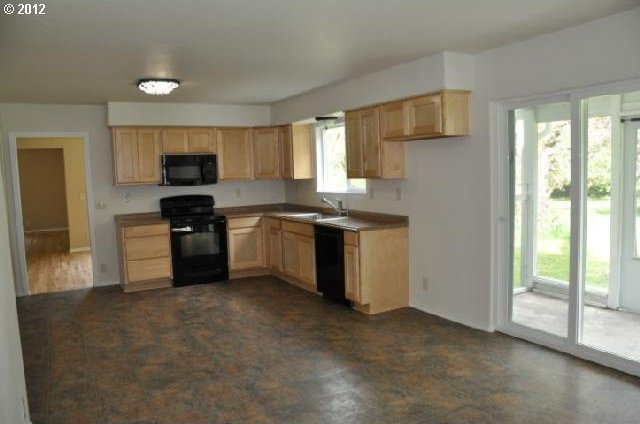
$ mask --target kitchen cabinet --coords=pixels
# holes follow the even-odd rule
[[[265,260],[263,240],[262,218],[258,217],[250,217],[246,218],[228,218],[228,237],[229,267],[230,271],[235,271],[265,267]]]
[[[407,227],[357,232],[351,231],[344,231],[344,251],[345,297],[353,302],[355,309],[370,314],[374,314],[408,306],[409,297],[408,270],[408,234]]]
[[[380,105],[380,130],[382,139],[388,141],[404,141],[469,135],[469,106],[470,92],[458,90],[444,90],[439,92],[387,103]]]
[[[161,175],[160,166],[161,141],[159,129],[150,128],[120,127],[112,129],[113,145],[114,175],[116,185],[141,184],[159,184]]]
[[[405,149],[404,144],[400,143],[382,141],[380,135],[380,111],[378,106],[359,110],[347,112],[345,121],[346,129],[347,157],[347,174],[349,178],[376,178],[380,179],[395,178],[405,178]]]
[[[315,288],[316,282],[315,250],[314,233],[313,225],[282,220],[282,245],[283,267],[284,274],[289,276],[307,285]]]
[[[278,127],[262,127],[253,129],[254,165],[255,179],[278,179],[281,175],[280,159],[281,151],[279,144],[279,133],[280,131]]]
[[[211,128],[204,127],[200,128],[188,128],[188,153],[216,153],[217,149],[216,134],[216,128]]]
[[[218,174],[220,180],[249,180],[254,179],[253,152],[251,128],[225,128],[217,130]]]
[[[187,128],[163,128],[162,133],[163,153],[187,153],[189,150],[189,133]]]
[[[169,226],[168,222],[157,221],[159,222],[122,226],[118,226],[118,247],[120,259],[121,279],[121,287],[126,292],[144,290],[167,287],[171,286],[172,271],[171,266],[171,255]]]
[[[268,255],[269,259],[268,261],[269,267],[272,271],[283,272],[282,233],[280,226],[280,219],[269,218],[267,227],[268,249]]]
[[[287,125],[279,127],[278,136],[281,153],[281,174],[282,178],[295,180],[302,179],[310,179],[315,176],[314,167],[314,146],[312,134],[312,127],[309,125]]]

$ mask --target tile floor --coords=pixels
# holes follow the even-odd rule
[[[408,308],[370,318],[268,276],[219,284],[127,294],[114,287],[41,295],[18,299],[30,407],[34,424],[51,423],[430,423],[637,423],[640,416],[640,379],[509,337],[475,330]]]

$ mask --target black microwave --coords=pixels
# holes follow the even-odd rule
[[[162,178],[161,185],[166,186],[189,186],[213,184],[217,184],[217,163],[215,154],[164,154],[161,156]]]

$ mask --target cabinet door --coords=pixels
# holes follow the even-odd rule
[[[166,128],[162,130],[163,150],[164,153],[184,153],[188,152],[188,130],[183,128]]]
[[[279,160],[280,152],[278,140],[279,136],[277,127],[271,127],[269,128],[257,128],[253,130],[254,154],[254,165],[255,177],[258,179],[275,179],[280,178],[280,165]]]
[[[293,157],[292,134],[292,126],[289,125],[279,127],[278,135],[281,152],[281,174],[282,178],[289,179],[293,179]]]
[[[382,177],[381,154],[381,144],[379,128],[379,115],[378,108],[369,108],[361,111],[361,134],[364,153],[364,175],[368,178],[375,178]]]
[[[191,153],[215,153],[216,151],[215,129],[205,128],[192,128],[188,130],[188,151]]]
[[[269,228],[269,267],[274,270],[283,271],[282,254],[282,233],[280,229]]]
[[[380,116],[381,134],[383,139],[396,139],[404,137],[406,135],[405,124],[405,115],[403,102],[399,101],[400,102],[392,102],[380,106]]]
[[[251,268],[264,267],[263,241],[262,234],[263,234],[262,227],[252,227],[248,228],[230,229],[228,232],[229,262],[230,270],[239,270]]]
[[[291,132],[292,156],[292,179],[309,179],[313,178],[315,174],[314,169],[314,157],[315,151],[312,137],[311,136],[311,125],[293,125]]]
[[[364,156],[362,144],[362,139],[360,119],[360,111],[350,111],[346,113],[345,121],[346,141],[347,175],[348,178],[364,178],[364,166],[363,164]]]
[[[246,128],[238,128],[234,129],[217,129],[217,149],[219,170],[218,171],[220,179],[233,179],[244,180],[253,179],[253,159],[251,137],[251,130]]]
[[[160,163],[161,149],[160,132],[156,129],[141,128],[137,130],[138,149],[139,183],[160,183],[161,175],[161,168]]]
[[[357,303],[361,303],[360,294],[359,250],[357,246],[345,245],[344,248],[345,283],[345,295],[347,299]]]
[[[293,277],[298,278],[299,270],[298,245],[297,237],[295,233],[284,231],[282,231],[282,244],[283,266],[284,273]]]
[[[139,180],[139,167],[138,152],[137,133],[135,128],[126,128],[115,128],[113,131],[113,143],[114,157],[115,179],[116,185],[120,184],[137,183]]]
[[[442,135],[442,113],[441,94],[431,95],[413,99],[406,102],[406,110],[408,122],[408,135],[415,136],[419,135],[430,136]]]
[[[298,278],[303,281],[309,284],[316,285],[316,281],[315,252],[314,239],[311,237],[296,235],[297,242],[298,254]]]

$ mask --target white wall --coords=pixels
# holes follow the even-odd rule
[[[107,106],[108,110],[108,126],[143,125],[169,125],[192,126],[249,126],[270,125],[270,106],[232,105],[161,103],[117,102],[109,102]]]
[[[472,137],[407,143],[407,179],[403,181],[372,181],[374,199],[361,195],[345,195],[349,208],[410,215],[410,258],[411,304],[416,307],[474,327],[492,329],[493,291],[491,261],[491,226],[497,223],[492,214],[492,163],[496,161],[491,131],[490,102],[502,99],[541,94],[565,89],[606,83],[620,80],[640,78],[640,8],[479,54],[474,58],[475,74],[471,79],[466,71],[470,68],[468,57],[431,57],[356,79],[346,81],[277,103],[273,106],[272,117],[276,123],[299,119],[440,88],[459,88],[463,84],[473,85],[472,106]],[[287,202],[318,204],[313,182],[290,182],[286,187]],[[403,201],[395,201],[395,188],[402,189]],[[429,291],[422,290],[422,276],[429,279]]]
[[[0,173],[0,424],[13,424],[29,422],[23,361],[20,338],[18,331],[18,324],[9,241],[5,194],[2,173]]]
[[[159,202],[160,197],[182,194],[214,194],[217,207],[280,202],[284,201],[284,183],[280,181],[222,182],[216,185],[196,187],[174,187],[142,186],[122,188],[116,188],[113,184],[111,141],[107,126],[107,107],[99,105],[53,105],[31,104],[0,104],[0,127],[3,131],[3,140],[11,132],[85,132],[89,133],[91,169],[95,202],[106,202],[107,209],[94,209],[97,263],[107,265],[106,273],[99,268],[95,271],[98,285],[111,284],[119,281],[117,262],[116,237],[113,215],[125,213],[155,211],[159,210]],[[222,119],[216,121],[218,125],[256,125],[265,124],[263,115],[258,122],[252,124],[246,117],[251,116],[254,106],[249,106],[251,113],[246,113],[244,118],[226,121]],[[129,192],[131,203],[124,203],[124,197]],[[236,190],[240,190],[240,198],[236,194]]]

